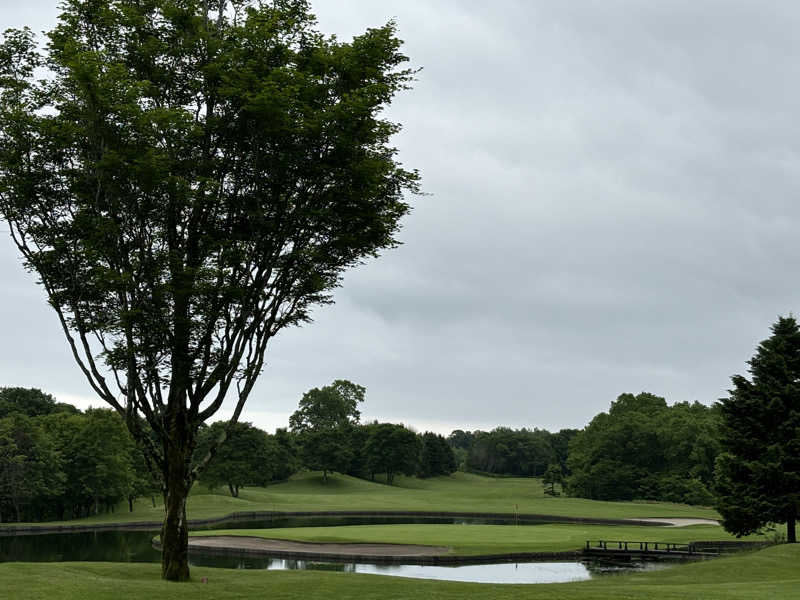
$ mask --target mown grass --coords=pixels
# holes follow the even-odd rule
[[[288,482],[261,488],[243,488],[239,498],[233,498],[223,490],[210,491],[199,485],[195,486],[188,503],[188,516],[195,519],[218,517],[238,511],[404,510],[417,511],[437,511],[526,513],[595,518],[683,517],[718,518],[714,509],[679,504],[638,502],[603,502],[574,498],[545,496],[541,480],[522,478],[491,478],[462,473],[424,480],[399,476],[393,486],[335,474],[324,484],[319,473],[304,473],[294,477]],[[127,505],[120,505],[116,512],[64,523],[106,523],[136,521],[159,521],[164,517],[160,502],[153,508],[149,499],[138,499],[133,512],[128,512]]]
[[[192,571],[193,581],[186,584],[165,583],[159,580],[159,566],[150,564],[94,563],[0,563],[0,593],[4,598],[24,600],[90,600],[156,598],[163,600],[224,600],[268,597],[274,600],[327,599],[389,600],[415,598],[445,600],[468,598],[478,600],[614,600],[627,599],[656,600],[789,599],[800,598],[800,545],[784,545],[766,549],[760,552],[677,566],[661,571],[602,578],[582,583],[519,585],[470,584],[354,574],[307,571],[249,571],[216,569],[195,567]]]
[[[396,524],[395,524],[380,525],[257,529],[243,529],[199,531],[190,534],[197,536],[220,535],[246,536],[307,542],[336,543],[380,543],[413,544],[449,547],[453,555],[471,555],[528,552],[551,552],[580,550],[587,540],[615,540],[685,543],[692,541],[715,541],[736,539],[718,526],[702,525],[683,527],[606,526],[602,525],[560,524],[507,526],[499,525]],[[747,539],[761,540],[758,535]]]

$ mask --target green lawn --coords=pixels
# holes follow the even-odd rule
[[[310,542],[347,543],[382,543],[415,544],[450,547],[453,555],[468,555],[525,552],[546,552],[580,550],[587,540],[623,540],[686,543],[694,541],[736,540],[719,526],[699,525],[678,528],[668,527],[617,526],[564,524],[506,526],[498,525],[393,524],[381,525],[260,529],[245,529],[197,531],[190,534],[199,536],[216,535],[237,535]],[[750,539],[764,539],[755,536]]]
[[[193,568],[193,582],[186,584],[165,583],[159,580],[159,566],[151,564],[77,563],[0,563],[0,593],[5,598],[17,600],[105,600],[157,598],[161,600],[194,600],[268,598],[275,600],[329,599],[385,600],[414,598],[444,600],[460,600],[464,598],[479,600],[620,600],[624,599],[655,600],[800,599],[800,545],[784,545],[766,549],[760,552],[677,566],[663,571],[609,577],[586,582],[565,584],[511,585],[470,584],[353,574],[307,571],[253,571]],[[204,576],[209,583],[200,583]]]
[[[237,511],[396,510],[490,512],[512,513],[518,505],[519,512],[551,515],[600,518],[676,517],[717,518],[716,512],[709,508],[667,503],[631,502],[603,502],[574,498],[545,496],[540,480],[517,478],[490,478],[462,473],[426,480],[398,477],[395,485],[389,486],[340,475],[333,475],[326,484],[318,473],[305,473],[293,477],[291,481],[263,488],[243,488],[239,498],[232,498],[222,489],[212,492],[201,486],[196,486],[188,502],[188,518],[219,517]],[[133,513],[128,512],[127,505],[119,505],[117,512],[64,523],[102,523],[132,521],[159,521],[164,517],[160,504],[153,509],[149,499],[138,499]]]

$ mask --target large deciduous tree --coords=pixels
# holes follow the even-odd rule
[[[738,374],[731,378],[735,389],[730,390],[730,397],[720,401],[723,418],[723,453],[718,457],[716,470],[718,499],[717,508],[723,517],[723,526],[737,536],[753,533],[772,523],[787,523],[787,541],[796,543],[796,521],[800,504],[800,329],[794,317],[781,317],[772,327],[772,336],[761,343],[749,363],[750,380]]]
[[[231,430],[223,443],[200,477],[200,481],[212,489],[223,485],[227,486],[232,497],[239,497],[239,489],[247,485],[266,486],[277,469],[275,463],[278,453],[277,443],[265,432],[247,423],[240,422]],[[205,455],[209,446],[219,438],[221,431],[227,424],[222,421],[217,421],[200,433],[198,447],[199,454]]]
[[[347,472],[353,457],[351,442],[353,429],[360,421],[359,403],[364,401],[366,388],[346,380],[335,380],[332,384],[318,388],[314,388],[305,393],[299,403],[298,410],[291,415],[289,422],[291,430],[298,435],[301,447],[300,455],[305,467],[323,471],[323,481],[327,481],[327,472],[332,471]]]
[[[190,466],[198,427],[218,411],[227,397],[233,399],[231,424],[236,422],[263,366],[269,340],[281,329],[307,321],[312,306],[330,301],[344,270],[394,244],[400,218],[409,211],[402,194],[416,189],[417,175],[400,167],[389,141],[399,126],[382,118],[381,111],[412,80],[392,24],[372,29],[346,43],[320,35],[305,0],[63,0],[60,19],[43,52],[29,29],[8,31],[0,48],[0,210],[28,267],[37,274],[58,317],[75,360],[96,394],[120,413],[164,482],[165,518],[162,533],[162,577],[171,580],[189,579],[186,497],[203,464]]]
[[[452,448],[447,442],[443,436],[430,432],[426,432],[421,436],[422,446],[419,458],[419,466],[418,475],[423,478],[444,475],[450,475],[456,470],[457,466],[455,456]]]
[[[400,424],[380,423],[371,430],[364,449],[368,467],[372,473],[386,473],[386,484],[392,485],[396,474],[412,475],[416,473],[422,448],[422,440],[417,434]]]
[[[364,401],[366,391],[364,387],[346,380],[335,380],[332,384],[318,388],[314,388],[305,393],[299,402],[298,409],[290,416],[289,425],[294,432],[301,433],[310,430],[330,429],[357,424],[360,419],[360,412],[357,406]]]

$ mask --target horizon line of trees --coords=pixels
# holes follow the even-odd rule
[[[516,429],[501,426],[488,431],[477,430],[473,431],[455,430],[448,436],[447,441],[455,450],[460,470],[464,471],[495,476],[542,477],[550,470],[565,474],[569,472],[567,461],[569,441],[578,433],[578,429],[563,429],[554,433],[538,428],[530,429],[526,428]]]
[[[324,481],[328,472],[334,471],[374,481],[376,474],[383,474],[387,484],[392,485],[397,474],[427,477],[452,474],[457,468],[455,455],[443,436],[430,432],[419,434],[402,424],[373,422],[364,424],[360,422],[359,405],[364,402],[366,391],[364,387],[346,380],[336,380],[329,385],[311,389],[303,395],[295,412],[289,419],[290,429],[296,437],[301,464],[307,468],[322,471]]]
[[[534,477],[542,479],[546,493],[557,495],[556,483],[569,495],[601,500],[661,500],[699,504],[713,504],[714,463],[720,451],[719,408],[681,402],[668,407],[665,399],[648,393],[620,395],[607,412],[598,413],[584,429],[563,429],[554,433],[541,429],[498,427],[490,431],[455,430],[447,437],[431,432],[419,433],[401,424],[373,422],[361,423],[359,405],[364,401],[365,389],[344,379],[305,393],[288,426],[270,434],[248,423],[237,423],[200,476],[199,482],[210,489],[225,488],[236,498],[242,488],[284,481],[302,469],[322,471],[324,481],[332,471],[374,481],[379,474],[391,486],[398,474],[421,477],[447,476],[458,470],[494,476]],[[0,387],[0,521],[10,519],[36,521],[83,517],[114,509],[125,500],[132,511],[136,498],[151,496],[153,504],[162,491],[161,483],[148,472],[143,457],[118,415],[107,409],[80,410],[38,390]],[[219,421],[201,427],[194,459],[205,456],[226,425]]]

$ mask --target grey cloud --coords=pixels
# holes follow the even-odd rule
[[[621,392],[648,390],[673,400],[713,401],[725,393],[731,373],[746,371],[745,362],[777,316],[798,309],[798,266],[800,125],[797,121],[800,8],[793,2],[531,2],[319,0],[313,3],[322,29],[345,38],[395,17],[413,65],[424,67],[414,90],[400,96],[386,114],[405,126],[396,140],[403,163],[421,170],[429,197],[415,198],[401,236],[405,244],[347,275],[335,306],[319,308],[313,325],[284,332],[273,344],[270,361],[250,407],[253,415],[289,415],[303,391],[343,376],[368,386],[364,416],[447,427],[536,426],[581,426]],[[10,245],[0,244],[0,269],[5,292],[0,310],[11,344],[0,350],[0,383],[34,385],[89,398],[39,292],[20,269]],[[3,12],[3,24],[47,28],[55,19],[55,2],[39,0]]]

